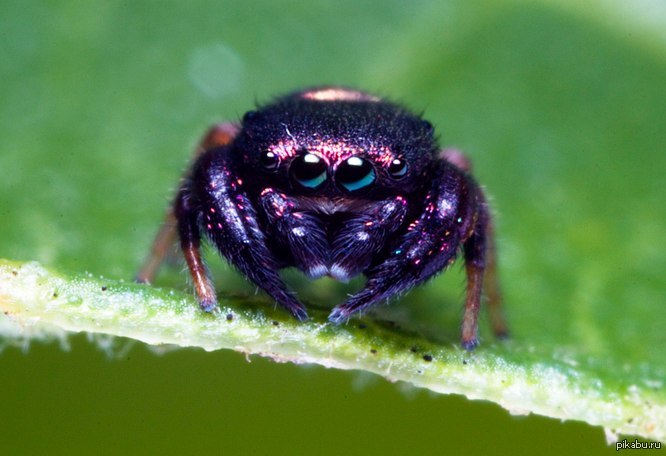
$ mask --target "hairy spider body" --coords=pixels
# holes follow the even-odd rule
[[[334,323],[344,322],[351,316],[429,279],[452,263],[461,249],[464,255],[468,282],[461,344],[469,350],[477,345],[477,322],[484,272],[490,265],[490,297],[496,334],[506,330],[499,311],[499,292],[495,276],[490,215],[482,190],[470,175],[467,163],[457,151],[440,151],[431,124],[402,107],[363,92],[337,87],[323,87],[296,92],[245,114],[240,125],[222,124],[212,128],[202,142],[198,156],[179,190],[171,217],[176,219],[181,246],[192,276],[201,307],[208,312],[217,307],[215,292],[200,256],[200,239],[205,236],[230,263],[301,321],[307,318],[306,308],[288,289],[278,274],[281,268],[296,267],[312,279],[327,275],[343,282],[362,273],[367,279],[364,288],[333,309],[328,319]],[[160,261],[160,244],[167,243],[166,227],[139,279],[151,280]]]

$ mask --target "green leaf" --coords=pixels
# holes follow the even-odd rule
[[[78,277],[66,277],[48,270],[36,263],[19,263],[0,260],[0,308],[5,316],[0,318],[0,335],[45,338],[63,335],[61,331],[99,333],[132,338],[154,345],[173,344],[184,347],[194,346],[208,350],[229,349],[269,357],[278,362],[314,363],[333,368],[362,370],[380,375],[391,381],[402,381],[440,393],[462,394],[470,398],[495,401],[513,413],[536,413],[563,419],[576,419],[603,426],[613,433],[634,434],[658,440],[666,439],[666,404],[658,379],[628,387],[604,384],[597,376],[593,365],[579,366],[573,353],[561,353],[558,358],[545,362],[516,344],[495,344],[473,353],[446,345],[434,344],[423,338],[406,332],[399,327],[370,321],[342,326],[328,324],[325,312],[315,311],[310,322],[300,323],[281,312],[269,312],[249,300],[223,299],[220,313],[212,315],[201,312],[192,296],[177,292],[94,278],[90,274]]]
[[[286,359],[367,370],[436,390],[492,400],[514,411],[583,420],[610,430],[665,441],[666,305],[666,210],[663,183],[666,172],[666,42],[663,12],[650,1],[627,9],[619,2],[524,1],[466,2],[458,1],[366,2],[198,2],[195,8],[174,2],[159,6],[148,2],[29,2],[8,0],[2,4],[0,62],[0,173],[0,256],[17,262],[2,262],[2,305],[12,316],[1,321],[7,344],[15,341],[16,331],[35,328],[29,339],[66,323],[65,329],[108,332],[158,343],[240,348]],[[198,136],[213,122],[236,119],[254,104],[284,91],[325,83],[338,83],[384,93],[420,111],[435,125],[443,143],[466,150],[497,214],[501,276],[513,339],[497,344],[482,321],[482,344],[472,356],[457,349],[463,278],[458,267],[362,320],[339,328],[323,325],[326,309],[338,304],[351,289],[325,280],[311,284],[290,275],[290,282],[313,311],[314,321],[300,327],[287,319],[266,298],[225,298],[233,322],[199,315],[178,268],[166,268],[156,282],[160,289],[127,283],[141,263]],[[254,290],[208,252],[217,287],[224,296],[245,296]],[[66,271],[91,271],[90,276]]]

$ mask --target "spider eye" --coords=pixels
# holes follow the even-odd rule
[[[280,160],[277,154],[271,151],[266,151],[262,153],[260,160],[261,163],[264,168],[269,171],[274,171],[278,169],[280,162]]]
[[[373,184],[376,178],[375,172],[370,162],[360,157],[352,156],[341,163],[338,167],[335,174],[336,182],[347,190],[351,192],[361,189]]]
[[[259,115],[260,114],[256,111],[249,111],[245,113],[243,117],[243,122],[249,122],[256,119]]]
[[[403,177],[406,175],[408,168],[407,163],[403,160],[399,158],[394,158],[391,162],[388,168],[388,171],[391,177],[398,179]]]
[[[326,180],[327,176],[326,172],[327,168],[326,162],[316,155],[306,152],[298,156],[292,161],[290,169],[292,179],[302,186],[311,189],[318,187],[320,185]]]

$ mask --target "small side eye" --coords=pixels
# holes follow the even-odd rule
[[[342,162],[337,169],[335,175],[336,182],[350,192],[360,190],[373,184],[376,178],[375,172],[370,162],[357,156],[353,156]]]
[[[278,155],[271,151],[264,151],[261,156],[260,160],[262,165],[266,170],[270,171],[274,171],[278,169],[280,162]]]
[[[388,173],[389,171],[390,176],[396,179],[400,179],[406,175],[408,168],[407,163],[403,160],[399,158],[394,158],[391,162],[388,168]]]

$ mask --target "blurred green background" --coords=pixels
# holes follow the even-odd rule
[[[467,150],[498,214],[501,271],[515,345],[547,362],[554,354],[593,366],[607,384],[652,381],[661,392],[666,374],[665,333],[666,214],[663,185],[666,168],[666,10],[660,2],[636,2],[631,9],[617,2],[494,1],[276,2],[24,1],[2,0],[0,10],[0,258],[38,261],[61,269],[129,279],[140,264],[198,136],[214,121],[237,119],[256,102],[296,88],[327,83],[344,84],[384,94],[423,112],[436,126],[443,143]],[[514,417],[493,404],[468,401],[458,396],[435,396],[357,373],[278,364],[229,352],[176,351],[159,356],[142,346],[116,341],[110,357],[79,335],[64,352],[58,344],[5,349],[0,356],[1,425],[0,450],[3,454],[158,452],[167,454],[220,451],[231,454],[356,453],[472,454],[529,451],[549,454],[609,452],[601,428],[538,417]],[[398,312],[442,295],[451,302],[460,301],[462,275],[455,269],[396,304]],[[218,288],[253,292],[222,264],[214,261]],[[460,307],[442,308],[442,338],[455,343]],[[186,288],[185,275],[177,267],[163,274],[158,285]],[[484,321],[485,345],[492,344]],[[304,284],[303,295],[318,295]]]

